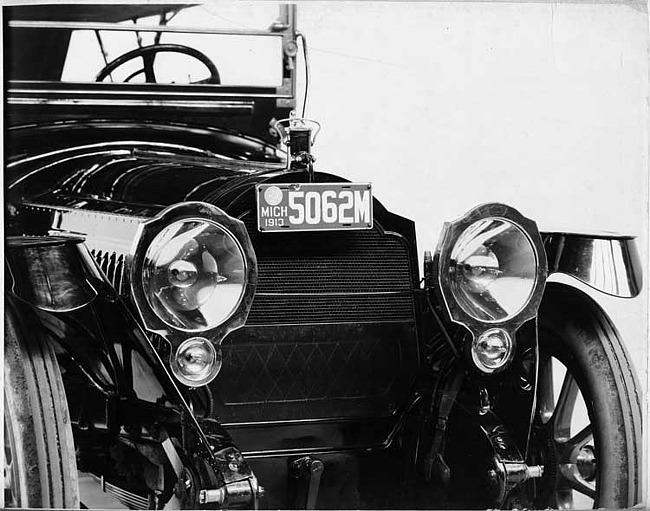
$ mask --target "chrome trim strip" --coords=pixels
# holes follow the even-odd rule
[[[76,213],[80,215],[89,216],[89,215],[100,216],[113,217],[121,219],[133,220],[139,222],[144,221],[149,219],[149,217],[140,216],[124,213],[117,213],[93,210],[79,209],[67,206],[36,203],[28,202],[24,202],[22,205],[29,207],[69,213]]]
[[[228,429],[268,427],[298,426],[306,424],[310,425],[317,424],[329,424],[352,423],[364,423],[380,420],[388,420],[387,417],[342,417],[336,417],[316,418],[273,421],[256,421],[233,423],[235,422],[227,422],[221,423],[221,426]],[[395,411],[392,415],[393,416],[399,412]]]
[[[415,315],[410,319],[399,319],[377,320],[367,320],[359,319],[346,321],[342,320],[334,321],[332,320],[320,322],[307,322],[303,323],[289,322],[277,322],[260,324],[247,322],[244,328],[265,328],[270,326],[272,327],[295,326],[309,325],[314,326],[333,326],[348,325],[352,324],[356,325],[397,324],[416,324]]]
[[[270,93],[262,93],[249,91],[233,92],[220,92],[220,88],[233,88],[229,86],[207,85],[215,90],[209,92],[199,91],[169,91],[162,88],[157,90],[156,84],[138,83],[130,83],[126,90],[121,83],[68,82],[22,81],[18,83],[29,83],[47,85],[53,84],[60,87],[62,83],[86,88],[75,89],[57,88],[30,89],[26,88],[8,88],[5,93],[9,101],[18,95],[35,96],[62,95],[66,96],[83,95],[115,95],[120,97],[131,96],[179,97],[180,96],[194,98],[237,98],[247,97],[262,98],[272,98],[293,99],[292,94]],[[257,88],[266,89],[275,88],[272,86],[262,87]],[[145,87],[150,89],[136,90]]]
[[[257,292],[255,296],[276,297],[325,297],[332,296],[330,297],[343,296],[398,296],[410,296],[417,290],[411,289],[412,290],[398,291],[363,292],[313,292],[309,293],[291,292]]]
[[[136,107],[167,107],[202,110],[203,111],[207,110],[217,113],[225,112],[232,113],[250,114],[254,111],[254,106],[253,102],[242,102],[206,101],[202,100],[196,101],[188,100],[184,101],[178,100],[132,99],[118,99],[108,98],[104,99],[82,98],[78,99],[64,98],[22,97],[8,97],[7,103],[11,105],[49,105],[72,106],[113,106]]]
[[[261,36],[282,38],[284,31],[278,32],[271,32],[267,30],[241,29],[216,29],[189,27],[178,27],[155,25],[124,25],[115,23],[105,22],[43,21],[27,20],[12,20],[8,22],[9,28],[24,28],[39,29],[90,30],[124,31],[131,32],[159,32],[182,33],[201,34],[224,35],[236,35]]]
[[[100,212],[88,210],[81,210],[57,206],[53,206],[49,209],[55,212],[52,229],[85,235],[85,245],[91,250],[101,250],[126,255],[139,226],[147,218],[130,215]],[[96,234],[98,224],[102,228]],[[36,207],[45,207],[38,204]]]
[[[389,442],[385,442],[381,444],[362,445],[338,448],[327,447],[315,448],[299,448],[278,450],[260,451],[242,451],[242,455],[247,459],[273,458],[295,456],[333,454],[360,451],[366,452],[387,449],[392,442],[392,438]]]

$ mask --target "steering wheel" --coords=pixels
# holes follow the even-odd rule
[[[143,68],[133,73],[126,78],[123,82],[128,82],[134,77],[144,73],[147,83],[157,83],[154,71],[153,65],[156,54],[164,52],[169,53],[177,53],[190,56],[198,60],[208,68],[210,75],[208,78],[194,83],[220,84],[220,75],[214,63],[204,54],[197,50],[187,46],[175,44],[156,44],[142,47],[141,47],[126,53],[113,60],[100,70],[95,79],[96,83],[102,81],[117,68],[134,59],[141,57],[143,60]]]

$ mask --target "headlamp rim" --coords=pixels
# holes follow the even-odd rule
[[[243,221],[232,217],[219,208],[209,203],[190,201],[176,204],[163,209],[155,216],[140,223],[126,260],[126,274],[131,298],[146,330],[160,335],[171,344],[173,352],[189,337],[199,335],[207,338],[217,346],[229,332],[244,325],[254,296],[257,282],[257,259],[249,236]],[[211,222],[228,232],[237,243],[243,255],[246,269],[246,280],[245,289],[234,312],[218,325],[202,330],[189,330],[170,325],[161,319],[148,303],[141,277],[146,253],[154,238],[167,227],[178,221],[191,219]]]
[[[523,323],[535,317],[542,298],[546,282],[547,270],[547,260],[542,238],[534,221],[524,216],[512,207],[501,203],[486,203],[473,208],[461,217],[444,224],[434,259],[433,271],[436,290],[451,320],[468,328],[475,339],[483,332],[489,329],[498,328],[505,330],[514,339],[515,333]],[[527,303],[516,313],[504,319],[494,320],[481,320],[468,313],[455,299],[451,290],[450,274],[446,269],[450,268],[451,253],[461,234],[470,226],[476,222],[488,218],[498,219],[511,223],[523,233],[531,244],[536,261],[535,281]]]

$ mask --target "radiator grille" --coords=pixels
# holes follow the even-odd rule
[[[253,241],[258,255],[259,279],[257,292],[296,293],[359,293],[402,292],[411,290],[409,261],[408,252],[400,239],[394,236],[381,236],[377,231],[356,231],[358,232],[331,233],[315,235],[297,234],[290,240],[283,234],[273,239],[272,234],[254,237]],[[291,249],[288,255],[287,246]]]
[[[384,234],[378,229],[354,231],[281,233],[260,233],[251,214],[244,218],[258,258],[258,285],[247,323],[253,325],[318,323],[408,321],[414,318],[412,291],[413,287],[409,251],[404,239],[394,234]]]
[[[413,308],[411,295],[407,293],[391,295],[362,295],[328,296],[310,295],[298,296],[276,295],[256,295],[247,322],[251,325],[276,324],[291,323],[295,324],[335,322],[355,322],[364,321],[373,322],[396,321],[408,321],[413,319]]]

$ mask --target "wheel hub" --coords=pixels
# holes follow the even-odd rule
[[[576,461],[577,468],[580,475],[585,481],[590,482],[594,481],[596,476],[596,457],[594,449],[591,445],[586,445],[580,449],[577,456]]]

